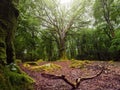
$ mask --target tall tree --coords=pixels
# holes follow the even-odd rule
[[[36,58],[38,58],[37,55],[38,57],[37,52],[37,48],[39,44],[38,45],[39,41],[38,32],[39,26],[38,26],[39,24],[38,20],[32,16],[34,15],[30,14],[35,12],[31,12],[31,9],[33,9],[33,5],[35,4],[32,4],[32,0],[21,0],[19,4],[19,9],[21,13],[20,14],[18,22],[19,25],[16,32],[15,37],[15,42],[16,54],[17,58],[25,59],[29,59],[34,60]]]
[[[119,26],[118,21],[120,19],[119,12],[120,12],[118,8],[119,8],[119,5],[120,1],[118,0],[95,0],[94,9],[94,15],[96,22],[95,22],[98,28],[99,26],[99,29],[103,29],[110,39],[112,39],[115,35],[114,36],[115,32],[114,34],[116,27],[118,27]]]
[[[57,44],[59,54],[59,58],[65,59],[67,58],[66,55],[66,39],[68,35],[68,33],[71,29],[72,30],[76,28],[79,28],[84,24],[86,23],[83,23],[87,21],[83,21],[83,17],[82,16],[84,12],[86,3],[86,0],[82,1],[76,0],[72,3],[74,4],[65,5],[65,6],[60,4],[59,0],[45,0],[43,1],[38,1],[34,2],[36,6],[36,10],[35,8],[36,13],[35,15],[38,19],[42,20],[42,23],[41,23],[43,31],[45,29],[49,29],[49,33],[51,33],[53,37]],[[79,21],[79,24],[76,24],[76,21]]]
[[[0,65],[1,63],[4,64],[7,62],[7,64],[9,64],[13,62],[14,62],[15,58],[14,44],[13,43],[15,31],[17,27],[16,25],[17,23],[17,18],[19,14],[17,9],[16,9],[14,4],[17,4],[19,2],[14,2],[16,0],[13,0],[14,3],[13,5],[12,0],[1,0],[0,3]]]

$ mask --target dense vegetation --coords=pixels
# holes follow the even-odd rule
[[[0,0],[0,90],[22,90],[20,89],[27,90],[33,90],[33,85],[32,87],[34,80],[31,78],[21,70],[15,62],[15,53],[13,41],[14,39],[15,31],[17,27],[17,19],[19,15],[19,12],[17,8],[18,2],[18,0]]]
[[[22,90],[20,89],[27,90],[33,90],[33,86],[34,80],[31,78],[26,74],[22,71],[21,72],[21,68],[20,70],[18,66],[17,69],[18,70],[13,71],[11,66],[13,65],[9,65],[5,67],[4,67],[0,65],[0,82],[1,80],[0,86],[0,90]]]
[[[115,90],[119,89],[120,85],[120,78],[119,63],[113,62],[113,60],[118,61],[120,60],[120,0],[72,0],[68,2],[60,0],[1,0],[0,3],[0,90],[33,90],[33,89],[37,90],[56,89],[56,90],[63,89],[70,89],[70,87],[66,85],[61,81],[52,81],[54,80],[47,81],[50,79],[62,79],[73,87],[73,89],[82,88],[86,90],[93,84],[94,85],[90,90],[100,89],[104,90],[111,89]],[[85,83],[81,88],[80,84],[82,79],[81,79],[80,75],[86,76],[90,73],[96,73],[100,68],[104,68],[99,75],[95,74],[95,78],[89,82],[85,82]],[[94,61],[92,60],[112,60],[108,62]],[[26,62],[22,64],[21,60]],[[54,61],[56,62],[45,62],[47,61]],[[99,87],[95,87],[97,83]],[[71,83],[76,80],[76,83]],[[28,73],[31,77],[27,76]],[[16,25],[18,20],[18,26]],[[47,73],[53,73],[51,74],[45,74]],[[69,81],[70,78],[73,81]],[[15,58],[20,59],[19,61]],[[57,62],[56,60],[61,60]],[[24,70],[25,72],[21,71]],[[58,74],[60,75],[53,75]],[[34,78],[35,80],[31,79]],[[91,62],[88,61],[91,60]],[[83,79],[86,80],[86,78]]]
[[[15,45],[17,58],[19,58],[23,60],[32,60],[41,59],[50,61],[54,60],[63,59],[84,59],[103,60],[119,60],[120,58],[120,1],[118,0],[88,0],[82,0],[73,0],[73,2],[66,5],[60,3],[59,0],[53,1],[55,0],[34,0],[36,1],[30,0],[20,0],[19,9],[20,11],[19,24],[18,28],[16,32],[15,41]]]

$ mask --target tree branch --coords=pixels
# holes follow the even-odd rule
[[[73,87],[71,88],[75,88],[75,85],[68,80],[67,79],[64,75],[60,75],[60,76],[50,74],[42,73],[41,75],[46,78],[53,79],[61,79],[71,86]]]
[[[81,82],[86,81],[84,80],[89,80],[97,77],[101,75],[104,69],[104,66],[101,71],[97,74],[93,76],[89,77],[82,78],[80,77],[76,79],[76,83],[75,84],[69,81],[65,76],[66,75],[55,75],[43,73],[42,72],[41,76],[49,79],[61,79],[72,87],[72,89],[71,90],[79,89],[77,88],[80,86]]]
[[[94,76],[82,78],[80,76],[77,80],[76,78],[76,88],[78,88],[81,82],[86,81],[84,80],[89,80],[97,77],[101,75],[104,69],[103,67],[102,69],[99,73]]]

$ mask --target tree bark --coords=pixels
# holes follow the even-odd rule
[[[15,53],[13,41],[14,39],[14,35],[17,25],[16,27],[17,22],[17,18],[19,14],[17,9],[15,7],[12,2],[12,0],[1,0],[0,3],[0,63],[3,64],[7,64],[5,63],[9,64],[13,62],[14,62],[15,58]]]
[[[66,60],[67,58],[66,54],[66,50],[65,45],[66,47],[65,43],[65,41],[66,43],[65,38],[61,38],[60,40],[59,51],[59,58],[62,60]]]

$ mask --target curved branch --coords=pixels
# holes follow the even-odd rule
[[[81,82],[86,81],[84,80],[89,80],[97,77],[101,75],[104,69],[103,67],[102,69],[99,73],[94,76],[82,78],[80,76],[77,80],[76,78],[76,88],[78,88]]]
[[[68,80],[67,79],[64,75],[60,75],[60,76],[50,74],[42,73],[41,75],[46,78],[53,79],[61,79],[65,81],[65,82],[71,86],[73,87],[71,88],[75,88],[75,85]]]
[[[71,90],[79,89],[78,88],[80,85],[80,83],[86,80],[92,79],[97,77],[101,75],[104,69],[104,66],[101,71],[97,74],[93,76],[89,77],[82,78],[80,77],[76,79],[76,83],[74,84],[68,80],[65,76],[66,75],[55,75],[43,73],[40,75],[42,76],[49,79],[61,79],[72,87],[72,89]]]

